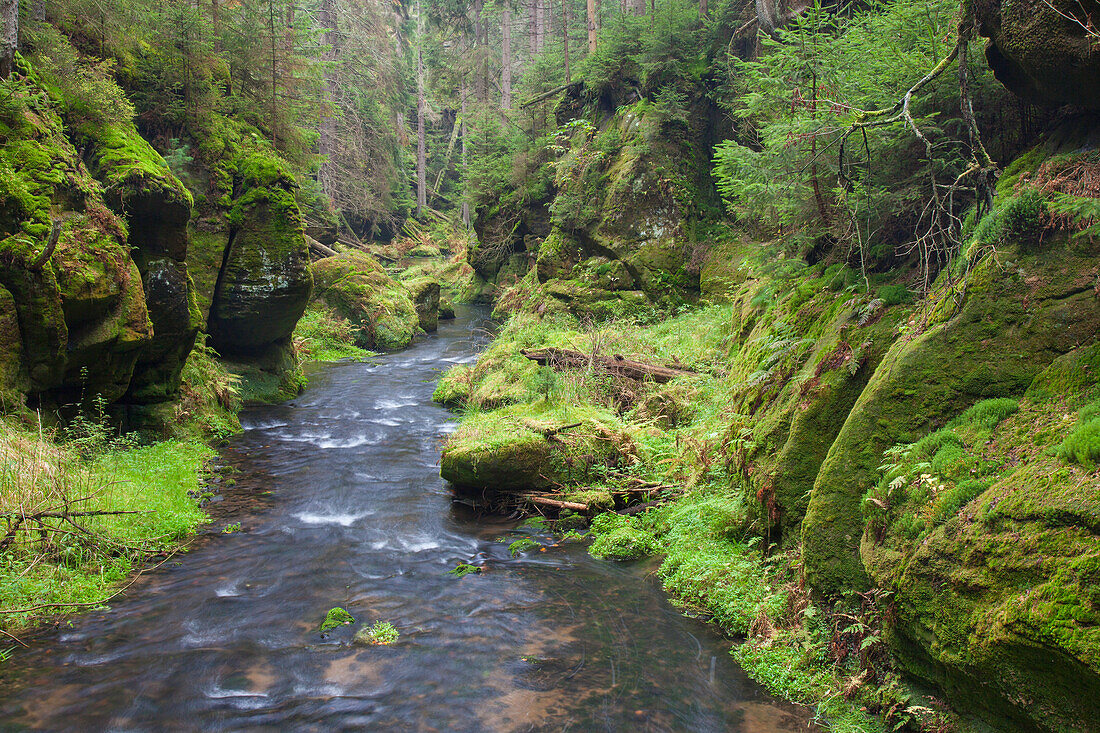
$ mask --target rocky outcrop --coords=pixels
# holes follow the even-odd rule
[[[380,264],[368,254],[358,251],[348,251],[312,263],[316,283],[315,298],[357,327],[356,340],[359,346],[368,349],[393,350],[405,347],[411,342],[421,324],[421,317],[408,289],[401,283],[390,278]],[[436,283],[435,295],[438,308],[438,283]],[[429,310],[424,310],[425,319],[429,316]]]
[[[313,283],[301,214],[294,196],[296,185],[293,178],[276,157],[254,152],[240,160],[237,172],[236,196],[229,214],[230,236],[215,288],[207,326],[213,347],[225,356],[236,357],[259,354],[274,346],[286,346],[297,322],[308,303]]]
[[[139,269],[131,255],[124,224],[105,206],[105,190],[84,166],[58,115],[50,105],[29,103],[42,94],[30,69],[25,67],[5,111],[3,144],[0,148],[0,198],[2,202],[0,253],[0,274],[3,338],[19,348],[5,349],[5,386],[10,391],[32,395],[35,402],[53,407],[98,397],[110,403],[122,398],[130,388],[139,362],[156,340]],[[134,175],[134,160],[107,156],[95,167],[101,175],[123,181]],[[167,181],[170,177],[162,159],[150,150],[147,162]],[[118,139],[140,141],[131,125],[121,125],[111,133]]]
[[[1095,0],[975,0],[974,6],[979,22],[980,33],[991,39],[985,55],[997,78],[1014,93],[1030,101],[1052,105],[1073,104],[1093,110],[1100,110],[1100,56],[1097,52],[1100,35],[1100,3]]]
[[[159,154],[132,129],[85,125],[79,131],[93,173],[105,186],[105,200],[112,210],[127,221],[132,256],[140,273],[147,308],[153,328],[153,339],[141,349],[125,399],[127,403],[146,404],[168,401],[177,398],[181,374],[202,322],[187,268],[189,238],[188,228],[192,207],[192,195],[170,171]]]
[[[440,284],[437,280],[430,278],[419,278],[405,283],[416,309],[420,328],[427,333],[431,333],[437,331],[440,314]]]

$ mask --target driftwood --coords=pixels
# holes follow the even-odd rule
[[[693,371],[682,368],[674,368],[627,359],[621,355],[605,356],[591,356],[578,351],[556,348],[545,348],[530,350],[520,350],[523,356],[541,365],[559,369],[582,369],[594,366],[621,377],[636,380],[643,380],[647,378],[659,383],[666,383],[677,377],[694,374]]]

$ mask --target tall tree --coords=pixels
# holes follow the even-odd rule
[[[502,32],[502,56],[501,85],[502,89],[501,108],[505,110],[511,109],[512,83],[511,25],[511,10],[509,0],[504,0],[502,4],[501,24]]]
[[[2,27],[0,31],[0,78],[7,78],[11,72],[14,62],[14,57],[18,47],[19,13],[19,5],[18,0],[0,0],[0,23]]]
[[[597,0],[587,0],[587,19],[588,51],[589,54],[594,54],[597,49]]]
[[[338,68],[341,40],[338,28],[338,20],[336,0],[321,0],[317,13],[318,24],[322,31],[322,42],[325,47],[323,58],[324,66],[322,71],[325,103],[321,113],[319,128],[318,150],[322,158],[318,172],[318,181],[323,192],[330,197],[334,196],[336,179],[334,155],[337,143],[338,89]]]
[[[417,47],[416,51],[417,61],[416,75],[417,87],[417,196],[416,213],[417,217],[421,216],[427,205],[426,172],[425,87],[425,73],[423,59],[423,37],[424,31],[420,0],[416,1],[417,26]]]
[[[569,47],[569,35],[570,17],[568,0],[561,0],[562,14],[562,33],[564,62],[565,80],[567,84],[571,83],[571,77]]]

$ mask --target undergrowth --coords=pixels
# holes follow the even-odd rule
[[[64,445],[47,432],[22,425],[9,418],[0,418],[0,628],[10,633],[40,620],[43,616],[102,605],[122,581],[152,553],[171,553],[181,548],[181,543],[206,517],[193,497],[199,493],[205,463],[214,453],[202,443],[170,440],[147,446],[124,448],[109,445],[101,452],[90,450],[90,444]]]

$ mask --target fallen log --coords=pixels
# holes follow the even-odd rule
[[[520,103],[520,110],[547,99],[563,91],[582,85],[584,82],[579,80],[559,86],[541,94],[521,104]]]
[[[557,500],[537,495],[525,494],[521,494],[521,498],[533,504],[555,508],[560,510],[565,509],[587,513],[590,509],[589,505],[581,503]]]
[[[315,254],[322,258],[334,256],[338,254],[335,250],[327,246],[307,235],[306,240],[310,250]]]
[[[521,349],[521,355],[543,366],[549,366],[557,370],[572,369],[583,369],[592,366],[622,377],[639,381],[649,378],[658,383],[666,383],[678,377],[694,374],[695,372],[682,368],[674,368],[627,359],[621,355],[605,356],[592,356],[579,351],[551,347],[531,350]]]

